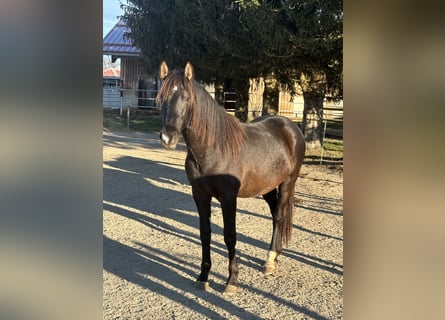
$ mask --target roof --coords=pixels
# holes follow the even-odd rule
[[[120,70],[116,68],[108,68],[103,70],[103,77],[108,78],[120,78]]]
[[[142,55],[141,50],[133,45],[131,40],[123,36],[125,33],[130,31],[129,27],[121,20],[116,23],[116,24],[108,33],[103,40],[103,54],[116,56],[123,57],[139,57]]]

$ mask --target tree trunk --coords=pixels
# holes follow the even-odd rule
[[[302,132],[304,133],[306,142],[307,149],[314,149],[321,148],[323,141],[323,120],[322,122],[323,103],[324,95],[317,95],[313,94],[303,93],[304,101],[304,107],[302,127]]]
[[[233,80],[233,86],[237,95],[237,108],[235,114],[235,116],[243,122],[246,122],[248,118],[248,112],[249,92],[249,88],[250,84],[248,78],[244,78],[240,79],[237,79]]]
[[[269,115],[276,115],[279,110],[279,88],[277,80],[273,76],[269,76],[264,79],[264,84],[263,101],[263,105],[262,114],[264,115],[268,114]]]
[[[304,106],[302,127],[302,131],[305,135],[306,145],[307,149],[314,149],[321,148],[323,141],[323,121],[322,117],[323,109],[323,101],[325,96],[326,86],[326,75],[322,72],[315,70],[307,70],[307,73],[302,73],[300,78],[301,84],[303,90]]]
[[[214,86],[215,90],[215,99],[219,104],[223,106],[224,104],[224,82],[222,81],[216,81]]]

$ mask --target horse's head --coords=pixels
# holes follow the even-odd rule
[[[159,75],[162,81],[162,84],[157,95],[157,103],[162,105],[162,118],[163,126],[161,130],[160,137],[163,146],[167,148],[174,149],[178,143],[180,135],[190,116],[190,110],[194,100],[193,89],[193,66],[188,62],[183,72],[175,70],[169,72],[166,62],[161,63]]]

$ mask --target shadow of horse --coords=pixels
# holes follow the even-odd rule
[[[107,271],[125,280],[139,285],[176,302],[210,319],[224,319],[226,318],[200,303],[197,299],[188,297],[180,292],[193,292],[195,296],[210,302],[216,305],[230,307],[231,311],[235,315],[241,318],[251,317],[255,317],[255,315],[212,293],[194,289],[194,279],[191,278],[199,270],[190,265],[184,265],[183,261],[178,261],[178,259],[163,252],[152,250],[146,246],[144,250],[139,250],[123,244],[104,236],[103,241],[103,268]],[[183,277],[178,270],[190,276],[191,277]],[[174,287],[174,290],[168,287]]]
[[[198,214],[189,190],[181,191],[170,189],[168,185],[189,185],[183,168],[166,158],[162,162],[127,156],[123,156],[115,161],[105,161],[103,184],[104,210],[143,224],[149,229],[158,231],[168,235],[174,244],[177,238],[200,247]],[[199,263],[190,263],[185,259],[160,250],[148,243],[134,242],[135,247],[104,236],[103,251],[104,249],[103,266],[106,271],[174,301],[208,318],[215,319],[224,319],[221,315],[200,303],[198,299],[188,297],[180,292],[192,293],[193,296],[209,302],[232,313],[240,318],[258,318],[258,316],[221,297],[220,293],[224,288],[223,282],[225,278],[222,274],[212,273],[219,283],[212,283],[213,291],[207,292],[194,289],[195,277],[199,272]],[[259,289],[241,286],[245,289],[318,319],[326,319],[313,311]],[[261,272],[263,260],[241,253],[242,264]],[[269,246],[266,242],[238,233],[238,241],[267,250]],[[226,256],[226,246],[221,242],[214,241],[212,245],[213,251],[222,256]],[[174,219],[190,229],[186,230],[172,226],[164,218]],[[315,266],[309,259],[304,260],[291,253],[290,258]],[[212,228],[215,233],[223,234],[223,229],[212,223]],[[241,210],[245,213],[271,220],[271,217]],[[171,206],[166,205],[165,199],[174,200]],[[217,207],[219,204],[212,204],[212,208]]]

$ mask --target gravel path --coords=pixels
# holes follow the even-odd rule
[[[103,205],[103,319],[335,319],[343,319],[343,175],[341,170],[315,165],[303,165],[300,177],[297,181],[293,238],[289,246],[280,258],[277,272],[274,276],[264,277],[262,270],[272,232],[272,223],[267,204],[260,198],[238,199],[237,224],[237,249],[240,265],[240,288],[236,295],[227,297],[222,294],[228,267],[227,253],[222,234],[223,229],[221,209],[218,202],[212,202],[212,269],[210,277],[210,288],[208,292],[195,289],[194,282],[199,272],[201,250],[198,225],[198,217],[183,166],[185,158],[185,147],[182,143],[173,151],[163,149],[156,134],[127,133],[103,131],[103,170],[104,174]]]

